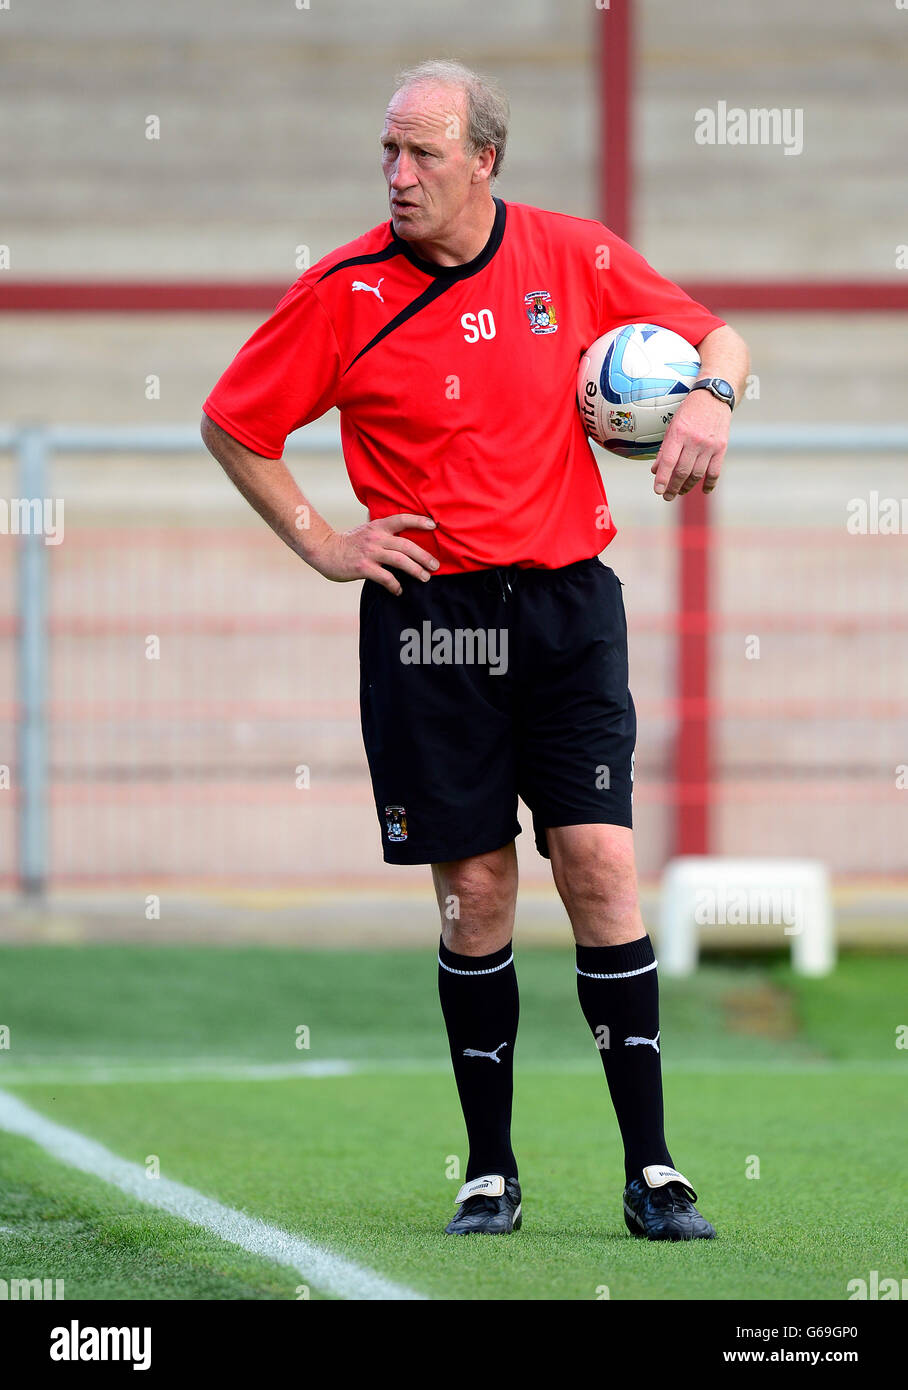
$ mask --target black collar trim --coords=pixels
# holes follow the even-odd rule
[[[331,267],[320,276],[318,283],[339,271],[354,266],[377,263],[390,259],[400,253],[399,249],[394,243],[390,243],[379,251],[372,253],[355,256],[341,261]]]
[[[503,200],[493,197],[496,209],[495,219],[488,241],[482,250],[473,260],[459,265],[447,266],[425,259],[416,254],[406,240],[398,236],[389,221],[389,229],[395,246],[417,269],[437,280],[452,282],[467,279],[484,269],[498,251],[503,239],[506,220],[506,205]]]

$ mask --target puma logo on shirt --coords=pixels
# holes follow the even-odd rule
[[[381,277],[376,286],[372,286],[360,280],[355,280],[351,287],[352,291],[367,291],[373,293],[384,304],[384,300],[380,292],[380,287],[385,277]]]

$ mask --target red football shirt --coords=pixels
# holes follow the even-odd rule
[[[340,410],[343,454],[354,491],[373,519],[407,511],[432,517],[437,530],[404,533],[440,560],[439,574],[508,565],[554,568],[599,554],[615,535],[597,463],[575,403],[576,372],[582,353],[598,336],[624,323],[651,322],[670,328],[695,345],[722,323],[600,223],[496,199],[495,224],[484,250],[470,263],[446,268],[423,259],[384,222],[306,270],[240,351],[205,402],[204,411],[240,443],[267,458],[280,458],[287,435],[335,406]]]

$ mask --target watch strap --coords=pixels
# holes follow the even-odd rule
[[[727,381],[721,378],[710,377],[700,379],[691,386],[690,390],[703,389],[709,390],[713,396],[729,406],[732,411],[735,407],[736,401],[734,390]],[[731,390],[731,400],[726,393],[715,390],[715,384],[720,382]]]

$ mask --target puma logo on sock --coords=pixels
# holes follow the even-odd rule
[[[490,1052],[478,1050],[470,1048],[464,1049],[463,1055],[471,1057],[485,1057],[490,1059],[499,1064],[501,1059],[497,1054],[501,1049],[507,1046],[506,1041],[497,1046],[494,1050]]]
[[[653,1039],[637,1036],[633,1036],[629,1037],[624,1040],[625,1045],[651,1045],[657,1053],[660,1053],[659,1042],[661,1032],[661,1028]]]

